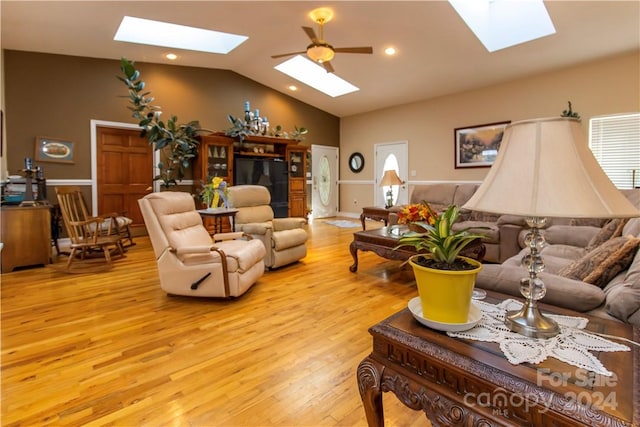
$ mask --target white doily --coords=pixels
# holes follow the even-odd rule
[[[530,338],[511,331],[504,325],[505,313],[510,310],[519,310],[522,306],[521,302],[512,299],[508,299],[496,305],[480,301],[473,301],[482,310],[482,319],[472,329],[458,332],[447,332],[448,336],[482,341],[499,343],[500,348],[510,363],[515,364],[526,362],[534,364],[540,363],[548,357],[552,357],[569,364],[606,376],[612,375],[590,351],[612,352],[617,351],[631,351],[628,346],[613,342],[583,330],[589,321],[585,318],[546,314],[550,318],[556,321],[560,327],[560,333],[554,337],[546,339]]]

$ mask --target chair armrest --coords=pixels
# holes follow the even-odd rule
[[[208,253],[212,251],[218,249],[213,245],[209,245],[205,246],[195,246],[175,248],[170,248],[170,251],[179,255],[193,254],[202,253]]]
[[[249,234],[256,235],[263,235],[267,234],[267,232],[273,228],[271,222],[265,222],[261,223],[236,224],[236,228],[238,228],[242,231]]]
[[[245,238],[248,240],[250,240],[254,238],[250,235],[244,232],[228,232],[226,233],[217,233],[213,235],[213,241],[216,242],[228,240],[233,240]]]
[[[306,221],[304,218],[293,217],[289,218],[273,218],[273,225],[274,231],[280,231],[294,229],[298,228],[302,228]]]

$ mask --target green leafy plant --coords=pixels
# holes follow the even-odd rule
[[[292,138],[298,141],[303,141],[304,139],[304,135],[308,134],[308,129],[307,129],[303,127],[298,128],[297,126],[294,126],[294,132],[292,132]]]
[[[399,244],[395,249],[405,246],[413,246],[418,252],[426,250],[432,254],[432,258],[436,264],[432,268],[451,269],[462,250],[475,240],[485,236],[478,234],[470,233],[468,228],[457,231],[453,231],[452,227],[458,218],[459,214],[459,207],[452,205],[447,208],[443,213],[437,215],[428,207],[432,216],[436,218],[432,225],[430,222],[416,222],[415,224],[422,228],[425,232],[417,232],[413,231],[403,234],[399,240]],[[439,268],[437,264],[441,264]]]
[[[124,75],[117,78],[126,84],[129,92],[130,109],[133,117],[139,121],[138,125],[142,128],[141,137],[147,137],[149,143],[154,145],[154,149],[163,151],[166,161],[158,163],[159,174],[153,180],[161,180],[163,187],[171,187],[184,178],[185,170],[189,168],[193,159],[197,156],[199,143],[197,137],[200,131],[204,131],[197,120],[179,124],[177,116],[171,115],[166,122],[161,119],[162,112],[159,106],[152,105],[154,99],[149,91],[145,91],[145,83],[141,78],[140,72],[136,69],[133,61],[121,58],[121,70]]]
[[[226,130],[225,133],[228,136],[238,138],[239,142],[243,142],[244,138],[251,135],[256,135],[252,128],[243,119],[235,117],[229,114],[226,116],[232,125],[232,127]]]

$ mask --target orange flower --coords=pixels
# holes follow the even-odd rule
[[[403,207],[398,213],[398,224],[406,224],[414,222],[426,222],[432,225],[437,217],[437,215],[429,206],[426,202],[424,202],[417,204],[410,204]]]

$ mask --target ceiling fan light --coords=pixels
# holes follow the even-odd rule
[[[316,45],[308,48],[307,51],[307,56],[315,62],[319,63],[328,62],[332,60],[335,54],[335,52],[329,46],[321,45]]]

